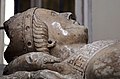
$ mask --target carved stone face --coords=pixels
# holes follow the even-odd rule
[[[48,45],[55,41],[57,42],[55,43],[59,45],[74,44],[87,43],[88,38],[87,35],[87,28],[83,27],[85,26],[80,26],[77,22],[71,19],[69,19],[69,17],[71,13],[60,13],[50,10],[43,9],[39,8],[33,8],[21,13],[14,16],[4,23],[5,29],[7,34],[10,39],[10,43],[6,51],[5,52],[5,57],[8,62],[9,62],[15,58],[17,56],[19,56],[26,53],[34,51],[34,52],[37,51],[44,52],[48,52],[49,49],[48,48],[49,46]]]
[[[42,9],[38,9],[35,11],[36,17],[37,17],[41,19],[48,27],[49,35],[49,39],[52,40],[56,41],[58,45],[59,44],[63,44],[61,45],[66,44],[73,44],[77,43],[75,44],[82,43],[87,43],[88,39],[87,32],[87,28],[78,24],[75,20],[70,19],[70,17],[71,13],[68,12],[64,13],[60,13],[50,10]]]
[[[50,54],[51,54],[62,59],[66,59],[70,54],[71,50],[75,50],[75,51],[82,47],[82,45],[87,43],[88,39],[88,37],[87,28],[78,24],[75,20],[70,19],[70,17],[71,13],[60,13],[50,10],[42,9],[38,9],[35,11],[36,17],[36,18],[40,18],[40,20],[41,20],[48,26],[49,40],[47,40],[51,43],[56,42],[55,45],[55,47],[51,49],[50,50]]]

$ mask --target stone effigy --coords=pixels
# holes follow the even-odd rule
[[[78,25],[76,21],[67,18],[70,16],[69,13],[58,13],[54,11],[50,10],[48,10],[37,8],[33,8],[21,13],[20,13],[14,16],[9,20],[4,23],[8,37],[11,39],[10,43],[6,51],[5,52],[5,59],[9,62],[18,56],[22,55],[26,53],[34,51],[35,52],[39,51],[45,52],[48,54],[50,54],[49,49],[53,47],[54,47],[56,41],[56,47],[57,47],[61,45],[81,43],[86,43],[88,38],[87,37],[87,28],[86,28],[82,26]],[[52,51],[51,53],[55,54],[55,52],[51,50]],[[18,53],[13,53],[16,52]]]
[[[10,39],[10,43],[8,47],[5,52],[5,58],[9,64],[5,67],[4,72],[4,74],[0,79],[53,79],[119,79],[120,77],[120,67],[119,69],[120,63],[120,42],[117,40],[103,40],[94,42],[90,44],[87,44],[88,37],[87,34],[87,28],[78,24],[77,22],[69,18],[69,17],[71,13],[60,13],[50,10],[43,9],[39,8],[33,8],[21,13],[20,13],[14,16],[4,23],[4,27],[7,34]]]

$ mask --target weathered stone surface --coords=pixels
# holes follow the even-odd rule
[[[72,78],[68,76],[68,77],[64,75],[59,74],[58,72],[47,70],[40,70],[38,71],[34,71],[30,72],[24,71],[19,71],[14,73],[10,75],[0,77],[0,79],[68,79]]]
[[[4,54],[5,54],[5,58],[7,61],[8,62],[12,61],[13,59],[23,54],[30,52],[43,52],[43,51],[47,53],[48,54],[53,54],[56,56],[57,56],[62,53],[58,52],[60,51],[54,51],[56,49],[56,50],[58,49],[57,47],[61,47],[61,45],[79,44],[77,43],[81,44],[79,45],[86,44],[87,42],[87,38],[88,40],[87,33],[87,28],[83,26],[81,26],[75,21],[69,18],[70,15],[66,15],[69,13],[60,13],[50,10],[43,9],[39,8],[33,8],[21,13],[20,13],[12,17],[7,21],[4,24],[6,32],[8,36],[11,40],[9,45],[7,49]],[[53,49],[53,50],[51,48],[55,46],[56,44],[56,48]],[[51,49],[52,52],[49,52],[49,49]]]
[[[18,64],[14,62],[15,60],[19,60],[17,62],[21,61],[22,60],[21,57],[19,57],[14,60],[11,66],[11,63],[7,66],[6,71],[13,72],[11,73],[22,70],[31,71],[37,70],[37,67],[39,67],[39,69],[38,70],[43,69],[47,69],[58,72],[59,74],[69,76],[67,77],[72,77],[72,79],[90,79],[88,78],[96,79],[100,79],[98,78],[104,79],[104,77],[108,79],[111,79],[113,76],[114,79],[118,79],[119,78],[119,74],[117,74],[120,70],[119,69],[119,64],[120,64],[119,60],[120,52],[119,53],[120,49],[119,47],[120,45],[119,41],[113,41],[110,40],[106,41],[98,41],[91,44],[86,45],[79,49],[74,54],[63,61],[61,63],[60,61],[56,63],[50,63],[53,65],[48,64],[44,64],[44,60],[42,60],[41,61],[41,57],[36,57],[40,59],[39,61],[40,63],[43,62],[40,66],[39,63],[34,64],[36,63],[25,64],[23,63],[23,62],[17,65]],[[41,54],[40,56],[43,56],[43,59],[45,58],[47,59],[46,61],[50,59],[45,57]],[[112,73],[116,74],[112,76],[112,77],[108,77],[112,74],[110,73]],[[113,69],[114,70],[108,69],[108,68],[108,67]],[[21,67],[21,64],[23,64],[25,65],[23,66]],[[114,54],[117,57],[113,57]],[[28,55],[26,54],[26,56],[30,56]],[[103,64],[104,62],[104,66],[103,68]],[[105,75],[107,74],[108,76]],[[44,54],[46,55],[48,54]],[[18,68],[19,66],[19,70]],[[61,77],[60,79],[62,79]],[[110,58],[111,57],[113,58]],[[35,58],[34,59],[35,61]],[[104,69],[101,69],[102,68]],[[13,70],[15,71],[12,71]]]
[[[99,53],[97,54],[89,60],[89,64],[87,65],[86,72],[86,79],[90,78],[91,79],[91,78],[94,79],[120,79],[120,43],[117,43],[113,44],[99,51]]]
[[[11,74],[17,71],[32,71],[46,69],[50,69],[55,70],[57,69],[53,67],[54,63],[59,63],[60,61],[60,59],[50,55],[39,52],[31,52],[20,56],[11,62],[10,62],[8,66],[5,67],[4,71],[4,75]]]
[[[76,21],[69,19],[69,17],[70,13],[60,13],[50,10],[43,9],[37,8],[32,8],[20,14],[18,14],[11,18],[11,19],[4,23],[6,32],[10,39],[11,39],[10,44],[7,49],[5,53],[5,56],[8,62],[11,62],[5,67],[4,72],[4,76],[0,77],[2,79],[15,79],[13,78],[19,79],[23,78],[24,79],[120,79],[120,67],[119,69],[120,63],[120,41],[116,40],[103,40],[94,42],[90,44],[86,44],[87,42],[87,30],[84,26],[80,26]],[[18,36],[14,36],[17,35],[18,33]]]

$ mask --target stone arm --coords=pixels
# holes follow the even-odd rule
[[[30,72],[26,71],[19,71],[9,75],[5,75],[0,77],[0,79],[71,79],[71,77],[66,75],[62,75],[59,73],[54,71],[48,70],[37,70],[39,71],[34,71]],[[72,77],[72,79],[73,79],[73,78]]]
[[[9,65],[5,67],[4,72],[5,75],[11,74],[17,71],[33,71],[45,69],[56,70],[55,68],[57,67],[53,67],[54,63],[60,63],[61,60],[60,59],[50,55],[40,52],[31,52],[26,54],[25,54],[18,57],[8,64]]]
[[[19,79],[23,79],[21,78],[26,79],[80,79],[80,78],[81,77],[77,76],[78,78],[76,78],[77,73],[79,76],[79,73],[75,72],[77,71],[69,67],[71,66],[69,65],[65,62],[61,62],[61,60],[60,59],[50,55],[40,52],[31,52],[26,54],[25,54],[21,56],[20,56],[8,64],[9,65],[5,67],[4,72],[4,76],[0,77],[0,79],[12,79],[14,78]]]
[[[37,76],[36,70],[41,70],[37,72],[41,73],[40,74],[41,77],[41,74],[44,75],[44,78],[41,78],[40,79],[98,79],[109,79],[113,78],[114,79],[118,79],[120,78],[120,74],[116,74],[120,71],[119,67],[120,65],[119,59],[120,53],[120,42],[118,41],[98,41],[93,43],[92,44],[88,44],[83,47],[77,51],[75,52],[77,53],[72,56],[71,56],[65,60],[61,62],[58,58],[52,56],[44,53],[34,52],[30,54],[30,53],[23,55],[17,58],[6,67],[5,70],[4,75],[5,73],[7,74],[14,73],[13,76],[11,75],[10,75],[11,77],[15,76],[18,70],[19,71],[22,72],[23,75],[24,71],[28,71],[35,72]],[[19,72],[18,73],[18,75],[22,75]],[[36,54],[39,56],[38,58],[36,55]],[[24,58],[26,60],[21,60]],[[38,61],[34,61],[36,60],[40,60]],[[39,79],[40,78],[37,78],[36,78],[35,79]],[[21,76],[24,77],[24,75]],[[2,76],[1,79],[3,79]],[[109,60],[111,61],[106,61]],[[113,73],[115,74],[110,74]],[[34,79],[32,78],[29,79]],[[36,59],[37,58],[39,59]],[[22,63],[19,63],[20,62]],[[35,62],[35,65],[34,63]]]

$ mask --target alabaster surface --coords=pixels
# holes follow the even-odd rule
[[[8,37],[10,38],[10,43],[8,47],[4,53],[5,57],[5,58],[9,64],[4,68],[4,72],[0,79],[119,79],[120,77],[120,41],[116,40],[104,40],[98,41],[88,44],[87,45],[88,37],[88,31],[86,27],[82,26],[74,20],[73,21],[70,17],[71,13],[70,12],[60,13],[50,10],[39,8],[32,8],[22,13],[17,14],[4,23],[4,27]]]

